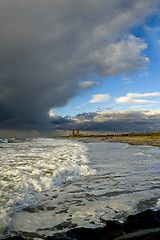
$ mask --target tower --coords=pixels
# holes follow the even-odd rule
[[[72,133],[72,137],[76,136],[75,135],[75,130],[73,128]]]
[[[79,129],[76,129],[76,136],[79,136]]]

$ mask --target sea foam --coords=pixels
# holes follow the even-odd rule
[[[0,229],[4,239],[6,233],[21,233],[25,238],[28,234],[29,238],[35,239],[35,234],[38,234],[39,239],[44,239],[44,236],[51,235],[58,232],[63,232],[76,225],[80,226],[93,227],[102,224],[101,219],[113,219],[122,220],[130,214],[150,208],[160,208],[159,191],[160,187],[159,164],[160,149],[158,147],[129,145],[124,143],[113,143],[105,141],[86,141],[51,139],[30,139],[27,141],[12,141],[12,143],[0,143],[1,154],[0,161]]]
[[[61,187],[69,181],[73,181],[75,178],[79,178],[80,176],[93,174],[95,170],[90,169],[87,164],[88,160],[85,154],[86,153],[86,149],[84,145],[75,141],[76,142],[61,140],[45,139],[35,139],[37,140],[15,143],[10,143],[7,148],[2,146],[1,147],[1,157],[0,161],[1,165],[0,170],[0,223],[1,221],[0,230],[1,232],[8,224],[13,214],[30,205],[34,205],[43,200],[45,191],[53,191],[56,189]]]

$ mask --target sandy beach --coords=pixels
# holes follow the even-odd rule
[[[75,139],[82,140],[99,141],[107,141],[112,142],[127,143],[131,145],[145,145],[160,146],[160,136],[143,136],[145,135],[139,136],[116,136],[98,135],[87,135],[89,136],[83,135],[85,136],[81,135],[83,136],[70,137],[72,136],[59,137],[57,138],[68,139]]]
[[[126,136],[116,137],[117,136],[106,139],[111,142],[116,142],[127,143],[131,145],[145,145],[160,146],[160,138],[159,136],[155,137],[149,136],[136,136],[124,137]]]

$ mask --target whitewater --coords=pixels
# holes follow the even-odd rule
[[[60,232],[65,232],[69,229],[77,226],[94,227],[102,225],[104,220],[112,219],[123,220],[130,214],[134,214],[148,208],[155,209],[160,209],[160,176],[159,172],[160,152],[160,148],[152,146],[133,146],[123,143],[113,143],[105,141],[93,141],[38,138],[39,139],[29,139],[9,142],[5,141],[0,141],[0,238],[16,234],[33,239],[44,239],[45,236],[54,234]]]

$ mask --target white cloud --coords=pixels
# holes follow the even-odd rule
[[[148,76],[150,74],[147,72],[146,72],[139,74],[140,79],[142,77]]]
[[[152,97],[156,97],[160,96],[160,92],[155,92],[151,93],[142,93],[144,94],[138,93],[129,93],[125,96],[119,97],[120,98],[115,98],[116,103],[121,104],[137,104],[152,103],[158,103],[158,101],[148,100],[142,99],[140,98]],[[141,99],[136,99],[139,98]]]
[[[52,118],[57,116],[54,112],[56,109],[55,108],[51,108],[48,113],[49,117]]]
[[[154,92],[152,93],[142,93],[144,94],[138,93],[128,93],[127,95],[132,98],[146,97],[153,97],[160,96],[160,92]]]
[[[147,44],[142,40],[133,36],[134,35],[129,35],[129,36],[125,38],[120,40],[120,41],[108,44],[108,43],[101,46],[98,50],[94,51],[90,54],[90,60],[95,68],[94,64],[97,63],[96,68],[92,69],[97,72],[101,71],[102,76],[103,75],[114,75],[122,73],[126,73],[140,68],[141,67],[145,64],[149,62],[149,59],[144,55],[141,53],[147,48]],[[103,73],[102,71],[103,68]]]
[[[145,30],[149,32],[157,33],[160,32],[160,27],[150,27],[146,25],[145,26]]]
[[[92,87],[98,85],[98,82],[92,81],[84,81],[79,83],[80,90],[84,90]]]
[[[140,105],[136,105],[129,107],[132,109],[137,110],[138,108],[143,110],[147,108],[145,107],[152,107],[153,106],[153,102],[152,104],[146,104]]]
[[[133,82],[131,79],[132,78],[130,78],[124,74],[122,77],[122,81],[123,80],[125,84],[129,84]]]
[[[110,98],[111,97],[107,94],[97,94],[93,95],[91,100],[89,101],[90,103],[103,102],[108,101]]]

